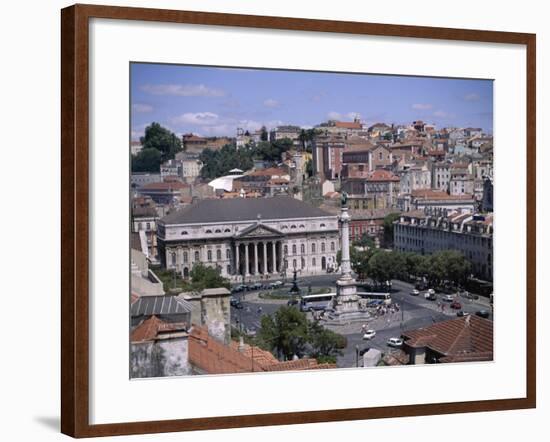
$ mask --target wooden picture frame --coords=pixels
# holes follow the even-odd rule
[[[61,10],[62,43],[61,134],[62,149],[61,162],[62,179],[61,184],[61,284],[62,290],[61,313],[61,432],[74,437],[85,437],[276,425],[428,415],[532,408],[536,406],[536,282],[536,192],[535,185],[536,105],[536,39],[534,34],[365,23],[168,10],[86,5],[75,5]],[[305,412],[213,417],[94,425],[89,425],[89,292],[89,185],[89,18],[100,18],[256,28],[428,39],[517,44],[526,46],[527,110],[526,120],[527,134],[527,252],[527,309],[526,396],[521,398],[464,402],[408,405],[400,406],[309,411]]]

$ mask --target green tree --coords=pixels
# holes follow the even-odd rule
[[[139,152],[136,155],[132,155],[131,167],[133,172],[154,172],[158,173],[160,170],[160,166],[162,162],[162,155],[160,151],[154,148],[144,148]]]
[[[263,315],[261,321],[261,325],[256,338],[259,346],[274,353],[279,359],[290,360],[296,355],[300,357],[304,355],[308,338],[308,322],[305,314],[292,306],[283,306],[273,315]]]
[[[221,287],[230,288],[230,284],[229,280],[221,276],[221,269],[207,266],[201,263],[197,263],[190,272],[191,281],[191,285],[190,289],[198,291],[208,288],[216,288]]]
[[[305,166],[305,170],[307,177],[312,177],[314,173],[313,168],[313,163],[311,159],[308,159]]]
[[[265,126],[262,126],[261,129],[261,133],[260,137],[261,141],[268,141],[268,134],[267,130]]]
[[[398,213],[390,213],[385,217],[383,222],[384,232],[384,243],[386,247],[393,247],[393,233],[394,229],[393,222],[399,218],[400,214]]]
[[[368,261],[368,275],[376,281],[382,282],[401,277],[406,273],[406,263],[403,255],[398,252],[377,251]]]
[[[431,264],[439,269],[440,274],[439,281],[440,282],[444,280],[459,284],[464,283],[471,271],[471,263],[465,258],[463,254],[455,250],[444,250],[431,256]]]
[[[363,233],[360,239],[354,241],[353,243],[355,246],[362,247],[374,248],[375,244],[374,240],[365,233]]]
[[[327,329],[316,322],[309,322],[309,338],[308,340],[310,347],[309,355],[317,359],[318,363],[335,363],[337,356],[342,354],[341,349],[346,347],[347,343],[345,337],[328,329]]]
[[[182,144],[180,139],[174,133],[160,125],[159,123],[154,122],[145,128],[145,136],[140,138],[140,141],[143,146],[143,149],[155,149],[159,151],[163,162],[169,159],[173,159],[176,153],[182,151]]]

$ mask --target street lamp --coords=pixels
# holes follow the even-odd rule
[[[355,347],[356,355],[356,367],[359,367],[359,347],[356,343]]]

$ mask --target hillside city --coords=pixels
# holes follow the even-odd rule
[[[286,125],[250,130],[238,128],[232,135],[208,137],[192,133],[176,134],[156,122],[147,126],[141,139],[130,141],[132,167],[130,188],[131,210],[130,242],[131,258],[130,377],[149,377],[362,367],[482,361],[493,360],[493,135],[477,127],[441,127],[418,120],[405,124],[380,123],[366,124],[358,117],[350,121],[328,120],[311,127]]]

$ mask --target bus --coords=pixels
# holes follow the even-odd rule
[[[391,304],[391,297],[390,293],[370,292],[357,292],[357,294],[360,298],[365,300],[369,303],[374,303],[387,305]]]
[[[336,293],[329,293],[327,294],[317,294],[305,295],[301,296],[300,301],[300,309],[303,313],[312,310],[324,310],[329,308]]]

